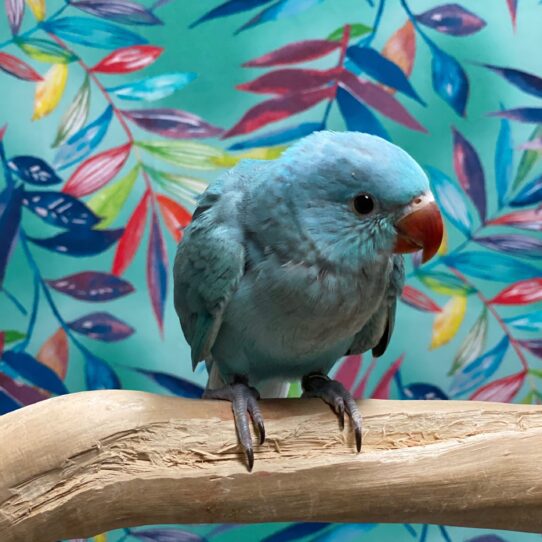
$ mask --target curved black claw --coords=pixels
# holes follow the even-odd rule
[[[206,390],[202,398],[209,399],[225,400],[231,402],[238,437],[245,454],[247,463],[248,470],[252,471],[254,460],[254,455],[247,411],[258,429],[260,445],[265,442],[265,432],[264,421],[257,401],[260,397],[259,392],[254,388],[249,386],[243,382],[237,382],[229,386],[214,390]]]
[[[362,418],[356,403],[350,393],[340,382],[329,379],[326,375],[320,374],[311,374],[304,377],[302,381],[302,386],[304,391],[302,397],[311,398],[320,398],[329,405],[338,416],[340,429],[344,430],[344,416],[346,412],[349,417],[353,427],[357,452],[360,452],[362,441]]]

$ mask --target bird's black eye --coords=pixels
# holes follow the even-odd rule
[[[353,203],[354,210],[361,215],[366,215],[372,212],[374,208],[374,202],[372,198],[367,194],[360,194],[354,198]]]

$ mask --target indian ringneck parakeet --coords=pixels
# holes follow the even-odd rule
[[[304,397],[321,397],[336,412],[343,428],[345,410],[354,428],[357,451],[361,448],[361,415],[349,391],[326,375],[341,356],[372,350],[374,357],[384,354],[393,330],[396,304],[404,283],[403,253],[422,250],[424,262],[436,253],[442,241],[443,223],[424,171],[405,151],[383,139],[363,133],[321,131],[302,139],[273,161],[244,160],[210,186],[202,196],[177,251],[174,267],[174,302],[184,334],[190,345],[193,367],[205,360],[210,377],[204,397],[231,401],[237,432],[251,471],[254,459],[249,423],[249,414],[258,429],[260,444],[265,440],[264,421],[257,402],[260,396],[281,396],[292,379],[301,379]]]

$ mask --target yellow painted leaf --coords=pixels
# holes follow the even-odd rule
[[[448,247],[448,236],[446,227],[444,224],[443,231],[443,235],[441,244],[437,252],[438,255],[444,255],[447,253]]]
[[[241,159],[272,160],[278,158],[287,147],[285,146],[275,146],[273,147],[265,147],[255,148],[239,154],[235,154],[224,153],[219,156],[210,158],[213,164],[219,167],[232,167],[237,164]]]
[[[408,77],[412,72],[416,50],[416,38],[414,28],[411,22],[409,20],[392,35],[387,42],[382,50],[382,55],[398,65]],[[388,87],[382,87],[392,94],[396,90]]]
[[[435,349],[442,346],[450,341],[456,334],[464,318],[467,305],[467,296],[453,296],[444,306],[441,312],[437,314],[434,321],[430,349]]]
[[[64,64],[54,64],[48,71],[41,82],[37,83],[34,102],[34,112],[31,120],[37,120],[47,115],[53,111],[58,104],[63,94],[66,85],[68,73],[68,67]]]
[[[46,10],[45,0],[26,0],[26,2],[32,12],[34,16],[38,21],[42,21],[45,18]]]
[[[106,533],[102,533],[93,537],[92,540],[94,542],[107,542],[107,535]]]

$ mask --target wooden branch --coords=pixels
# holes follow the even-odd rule
[[[542,409],[538,406],[446,401],[362,401],[359,405],[364,416],[364,441],[362,454],[356,455],[351,431],[339,432],[337,420],[328,407],[318,400],[279,400],[262,402],[268,437],[266,444],[257,448],[254,472],[248,474],[238,449],[229,404],[221,402],[192,401],[130,391],[96,391],[63,396],[0,417],[0,539],[4,542],[52,542],[63,538],[86,537],[114,528],[157,523],[233,523],[295,521],[372,522],[415,522],[542,532]]]

